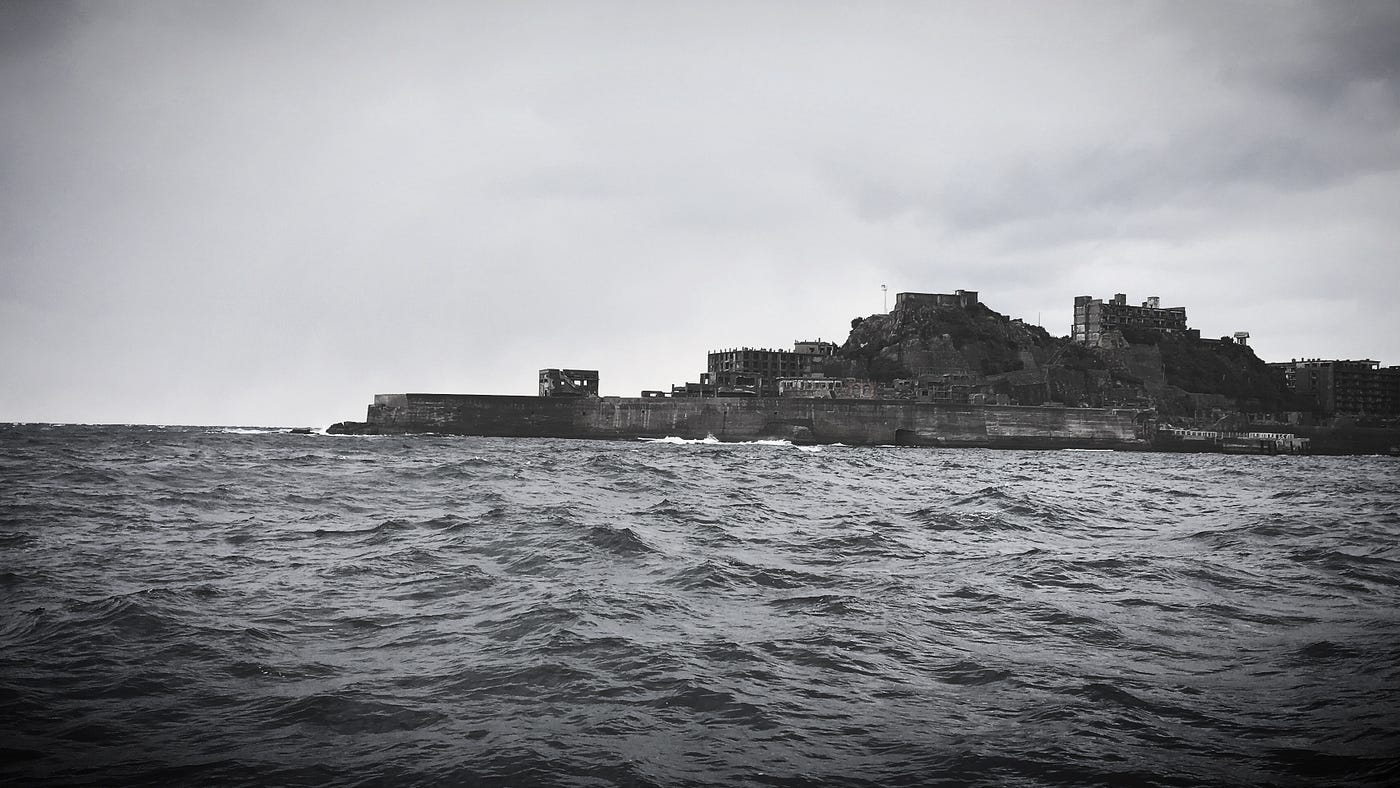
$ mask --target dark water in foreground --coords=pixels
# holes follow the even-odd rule
[[[344,438],[197,429],[0,427],[0,781],[102,784],[823,785],[1283,785],[1400,784],[1400,462],[1394,459],[850,448],[445,438]]]

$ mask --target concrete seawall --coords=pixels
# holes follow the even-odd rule
[[[551,398],[516,396],[423,394],[377,394],[366,423],[338,425],[339,431],[390,434],[427,432],[483,436],[618,439],[672,436],[697,439],[711,435],[726,442],[781,437],[797,442],[863,445],[977,446],[1015,448],[1086,448],[1149,449],[1134,409],[946,405],[902,400],[852,400],[781,398]]]

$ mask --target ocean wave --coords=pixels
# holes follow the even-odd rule
[[[670,436],[658,438],[639,438],[638,441],[649,444],[684,445],[703,445],[732,447],[743,446],[767,446],[793,448],[806,452],[813,453],[822,451],[824,446],[795,444],[791,440],[783,439],[765,439],[746,441],[721,441],[711,434],[701,439],[688,439],[675,436]],[[833,444],[833,446],[840,446],[843,444]]]
[[[657,438],[639,438],[638,440],[643,443],[656,444],[686,445],[695,445],[699,444],[708,445],[716,445],[722,443],[711,434],[702,439],[688,439],[675,436],[669,436]]]
[[[383,436],[370,441],[305,441],[267,430],[9,427],[0,510],[0,655],[0,782],[28,783],[638,785],[1196,785],[1389,784],[1397,776],[1400,628],[1392,608],[1400,573],[1400,497],[1390,460],[1314,457],[1284,464],[1188,455],[825,447],[818,455],[790,443],[660,439],[651,443]]]

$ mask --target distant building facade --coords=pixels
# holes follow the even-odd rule
[[[820,374],[822,364],[835,354],[836,344],[818,339],[811,341],[795,341],[793,351],[759,348],[741,348],[709,352],[707,360],[707,379],[721,389],[754,386],[756,396],[779,396],[778,380],[811,377]]]
[[[753,373],[741,371],[725,371],[716,373],[701,373],[701,386],[712,386],[717,396],[740,397],[760,396],[763,392],[761,376]]]
[[[977,291],[959,289],[952,294],[920,293],[905,292],[896,294],[896,310],[908,306],[922,305],[938,307],[958,307],[966,309],[980,302]]]
[[[1400,366],[1381,367],[1378,362],[1371,360],[1339,360],[1305,359],[1268,364],[1273,368],[1281,370],[1290,389],[1313,403],[1317,410],[1328,415],[1370,415],[1391,416],[1400,415]]]
[[[689,382],[682,384],[673,385],[669,396],[677,398],[689,397],[704,398],[708,397],[712,398],[718,396],[718,391],[716,387],[708,382],[708,375],[701,375],[701,382]]]
[[[595,370],[553,369],[541,369],[539,373],[539,397],[599,397],[599,372]]]
[[[983,381],[981,376],[967,373],[921,374],[914,381],[914,398],[919,401],[955,404],[986,404],[986,398],[990,391]]]
[[[1108,302],[1088,296],[1077,296],[1074,300],[1074,322],[1071,336],[1073,341],[1092,346],[1099,346],[1105,332],[1133,328],[1151,330],[1160,333],[1188,333],[1185,307],[1174,307],[1162,308],[1158,296],[1152,296],[1140,306],[1128,305],[1125,294],[1118,293]]]
[[[872,381],[854,378],[820,378],[782,379],[778,380],[779,396],[786,397],[849,399],[876,399],[878,390],[876,384]]]

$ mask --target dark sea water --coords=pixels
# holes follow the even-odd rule
[[[343,437],[197,428],[20,426],[0,429],[0,782],[78,784],[760,786],[1394,785],[1400,782],[1400,461],[1380,457],[1284,457],[826,447],[423,437]]]

